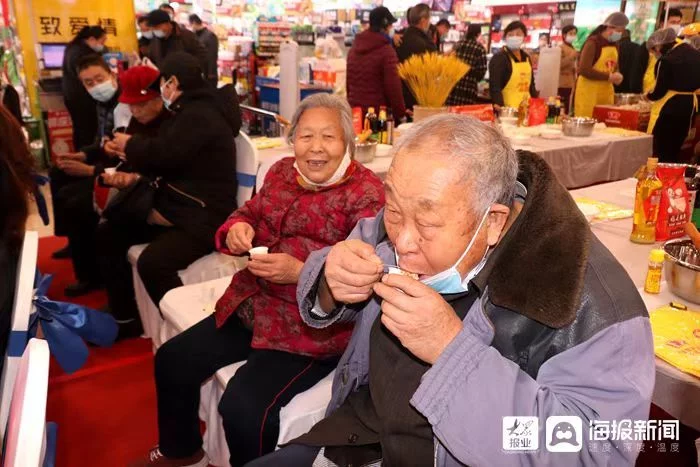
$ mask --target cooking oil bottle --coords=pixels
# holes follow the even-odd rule
[[[635,243],[650,244],[655,242],[656,234],[656,224],[658,216],[662,185],[656,174],[656,170],[658,163],[658,158],[650,157],[647,161],[645,176],[638,181],[636,189],[635,203],[633,219],[633,228],[630,240]]]

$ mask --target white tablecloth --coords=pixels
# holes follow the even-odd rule
[[[662,293],[658,295],[648,294],[643,291],[643,287],[647,270],[649,251],[661,245],[638,245],[629,241],[632,225],[632,219],[625,219],[616,221],[592,224],[592,230],[624,267],[638,288],[649,310],[653,310],[671,301],[682,302],[682,300],[672,295],[668,290],[665,283],[662,284]],[[653,398],[655,404],[685,424],[700,431],[700,379],[681,371],[657,358],[656,363],[656,381]],[[628,179],[572,191],[574,197],[585,197],[616,204],[629,209],[633,209],[636,179]],[[699,308],[696,304],[689,308]]]
[[[514,144],[515,149],[526,149],[537,153],[545,159],[557,175],[562,184],[571,189],[596,183],[618,180],[631,177],[652,153],[652,137],[648,135],[625,137],[595,131],[592,136],[583,138],[565,137],[555,140],[549,140],[534,136],[525,144]],[[276,162],[284,157],[293,156],[293,150],[285,145],[277,148],[259,150],[260,167],[258,174],[257,189],[261,187],[267,170]],[[381,179],[385,177],[391,163],[391,155],[384,157],[378,157],[364,166],[375,172]]]

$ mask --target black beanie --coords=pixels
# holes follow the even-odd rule
[[[166,80],[175,75],[180,83],[181,90],[191,90],[201,88],[207,85],[204,79],[201,67],[197,59],[188,53],[179,51],[168,55],[160,68],[161,76]]]

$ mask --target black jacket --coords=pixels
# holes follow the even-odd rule
[[[525,51],[521,50],[522,60],[518,60],[510,50],[505,47],[502,50],[494,54],[489,64],[489,90],[492,103],[500,106],[504,105],[502,90],[507,86],[512,74],[512,69],[511,58],[517,62],[522,62],[526,60],[532,65],[531,59]],[[535,87],[534,70],[531,79],[530,90],[530,97],[537,97],[538,93]]]
[[[691,92],[700,89],[700,51],[685,43],[674,48],[661,57],[657,64],[656,73],[656,84],[653,91],[648,94],[649,98],[654,101],[662,99],[669,90],[681,92]],[[687,114],[690,122],[690,116],[693,111],[693,95],[678,95],[670,99],[662,109],[661,118],[665,114]]]
[[[425,32],[415,26],[411,26],[404,31],[401,45],[396,49],[400,64],[414,55],[419,55],[428,52],[437,52],[435,44]],[[403,90],[405,106],[410,109],[417,103],[415,98],[407,85],[403,81]]]
[[[219,41],[217,37],[213,32],[206,28],[205,28],[195,33],[198,39],[205,49],[207,57],[207,67],[204,71],[207,79],[213,79],[218,77],[218,61]]]
[[[203,73],[208,69],[207,53],[204,47],[197,38],[194,33],[186,29],[182,28],[177,24],[173,22],[173,33],[166,39],[153,38],[149,45],[148,57],[156,66],[160,67],[169,54],[179,51],[183,51],[195,57],[198,60]]]
[[[167,220],[200,240],[213,244],[216,230],[236,208],[237,181],[236,176],[236,155],[234,139],[239,133],[241,119],[238,99],[233,86],[229,85],[217,90],[206,88],[185,92],[172,106],[173,116],[162,124],[157,137],[134,135],[125,147],[126,158],[136,172],[162,177],[154,206]]]
[[[86,56],[95,54],[94,50],[81,41],[69,44],[65,50],[62,68],[62,90],[65,101],[69,104],[76,104],[85,107],[86,112],[95,112],[95,102],[89,94],[78,77],[77,64],[80,59]]]
[[[620,93],[641,93],[643,85],[643,76],[646,69],[648,54],[645,47],[643,50],[639,45],[633,42],[628,38],[620,40],[619,47],[619,56],[618,65],[619,71],[623,76],[623,80],[621,84],[615,87],[615,92]],[[646,55],[644,63],[644,68],[642,68],[642,57]]]

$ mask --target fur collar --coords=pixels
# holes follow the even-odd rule
[[[564,186],[560,184],[548,164],[536,154],[525,151],[518,151],[520,169],[518,178],[529,191],[521,211],[509,230],[494,250],[490,259],[492,266],[487,280],[490,300],[497,306],[511,310],[553,328],[560,328],[574,322],[582,293],[589,248],[590,227]]]

